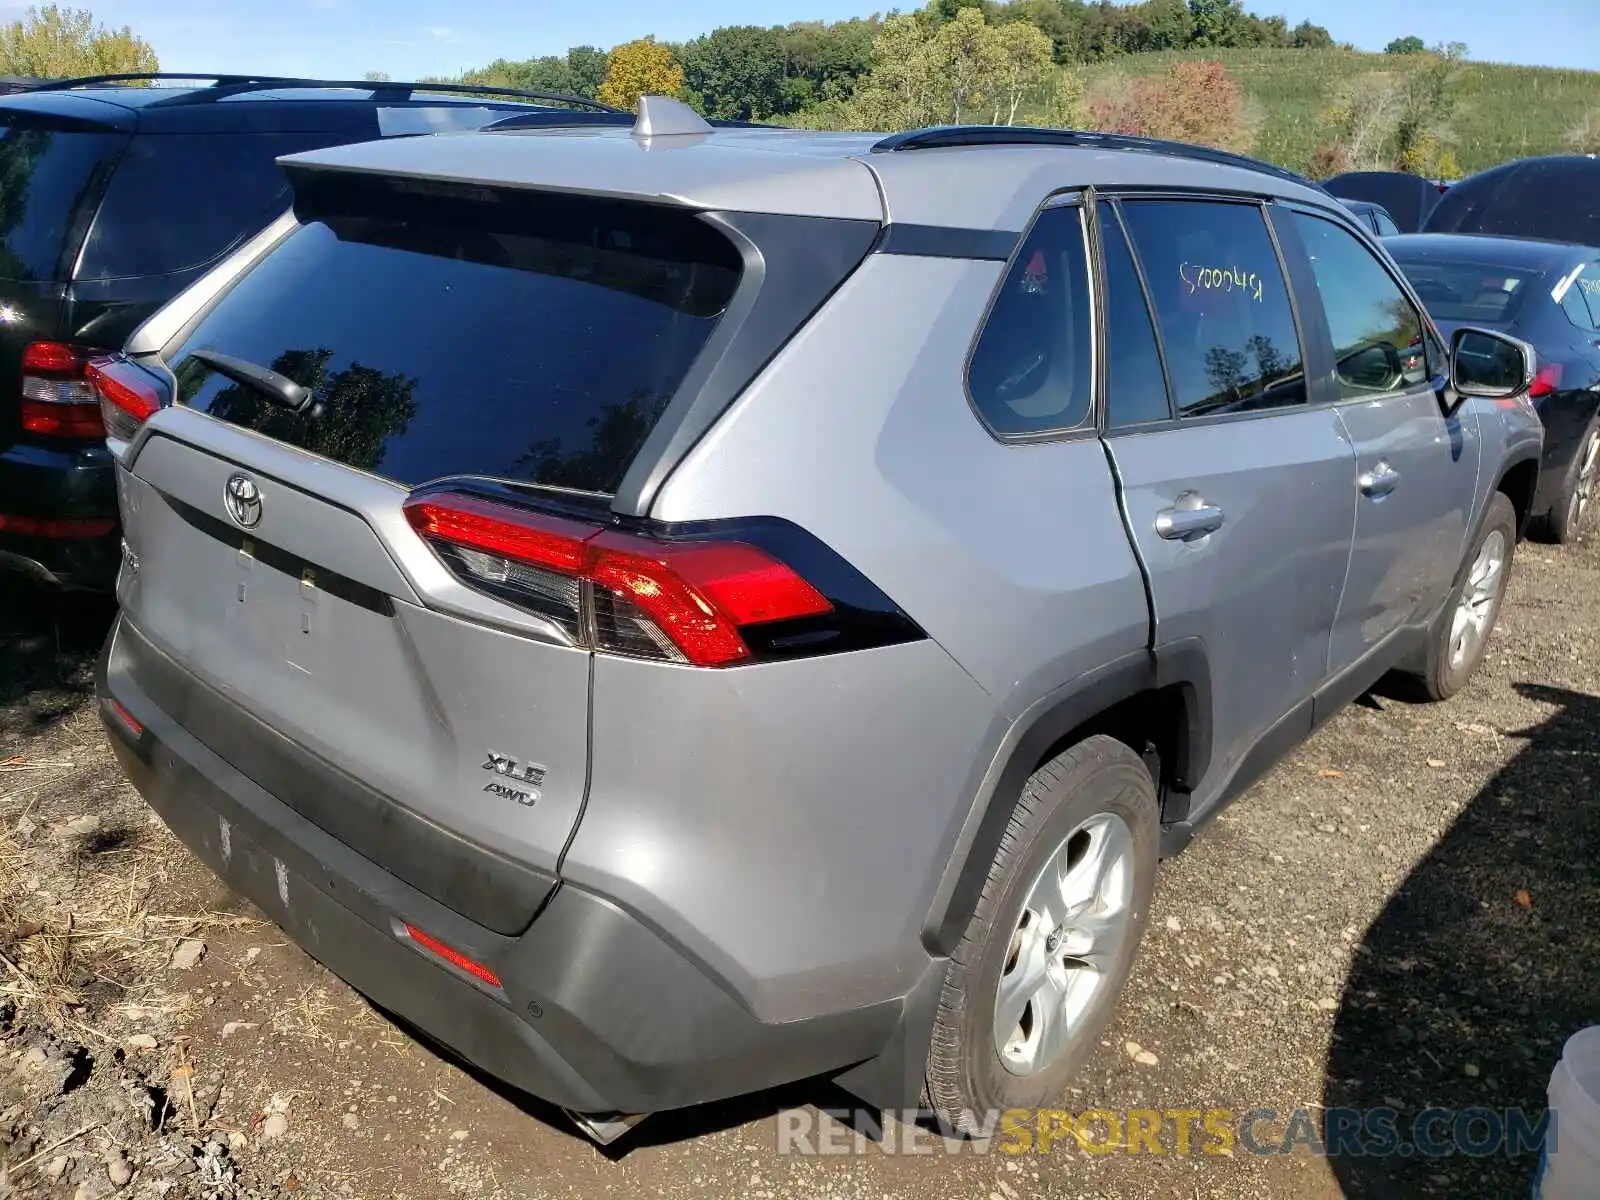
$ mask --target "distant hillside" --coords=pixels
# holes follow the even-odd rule
[[[1118,72],[1134,77],[1159,73],[1183,58],[1206,58],[1222,62],[1255,104],[1261,121],[1253,154],[1298,170],[1307,170],[1317,143],[1319,121],[1344,81],[1369,72],[1395,68],[1406,59],[1339,49],[1217,49],[1128,55],[1079,68],[1092,88],[1096,80]],[[1468,174],[1513,158],[1571,150],[1568,133],[1600,113],[1600,72],[1514,66],[1470,61],[1463,64],[1458,105],[1450,122],[1456,158]]]

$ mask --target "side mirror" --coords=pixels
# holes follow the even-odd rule
[[[1404,375],[1405,365],[1400,352],[1388,341],[1374,340],[1348,353],[1336,363],[1336,369],[1340,378],[1349,384],[1380,390],[1392,388]]]
[[[1509,335],[1486,329],[1466,327],[1456,330],[1451,340],[1450,381],[1452,390],[1461,396],[1475,396],[1496,399],[1513,397],[1527,390],[1534,380],[1537,367],[1537,353],[1529,343]]]

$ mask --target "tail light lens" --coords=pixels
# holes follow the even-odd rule
[[[831,600],[797,571],[769,551],[733,537],[664,540],[458,494],[415,497],[404,507],[410,523],[461,581],[557,622],[582,644],[613,653],[711,667],[734,665],[754,658],[749,641],[750,630],[810,618],[839,617]],[[875,640],[908,640],[903,628],[900,635]],[[821,630],[825,641],[840,631]]]
[[[21,392],[21,420],[23,429],[39,436],[84,439],[105,437],[99,401],[88,375],[90,357],[96,352],[57,342],[34,342],[25,348],[22,363]]]
[[[133,436],[143,422],[161,408],[162,390],[157,380],[143,369],[124,357],[99,357],[87,366],[87,375],[96,395],[97,409],[104,436],[125,441]]]
[[[1547,363],[1539,368],[1526,393],[1530,399],[1537,399],[1556,393],[1560,388],[1563,375],[1562,365],[1558,363]]]

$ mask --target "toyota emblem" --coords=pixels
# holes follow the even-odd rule
[[[262,513],[262,501],[259,489],[251,478],[241,473],[235,473],[227,479],[224,490],[224,501],[228,514],[237,525],[246,528],[254,527],[259,523]]]

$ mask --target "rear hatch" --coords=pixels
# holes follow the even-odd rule
[[[739,256],[723,237],[685,210],[371,178],[297,179],[299,227],[166,354],[178,404],[158,414],[121,477],[126,534],[138,569],[123,571],[122,600],[153,680],[179,666],[204,689],[162,705],[216,753],[356,850],[462,914],[504,933],[525,928],[546,893],[584,802],[591,659],[565,618],[574,602],[556,588],[545,613],[499,601],[494,577],[468,588],[410,527],[402,505],[417,487],[465,477],[484,494],[538,499],[576,516],[604,520],[610,496],[714,329],[739,279]],[[206,693],[233,701],[207,708]]]
[[[0,450],[21,436],[20,401],[23,350],[34,341],[50,342],[64,335],[67,317],[65,298],[81,246],[113,168],[126,147],[130,135],[118,125],[131,122],[131,114],[118,107],[76,97],[15,97],[0,106],[0,382]]]

